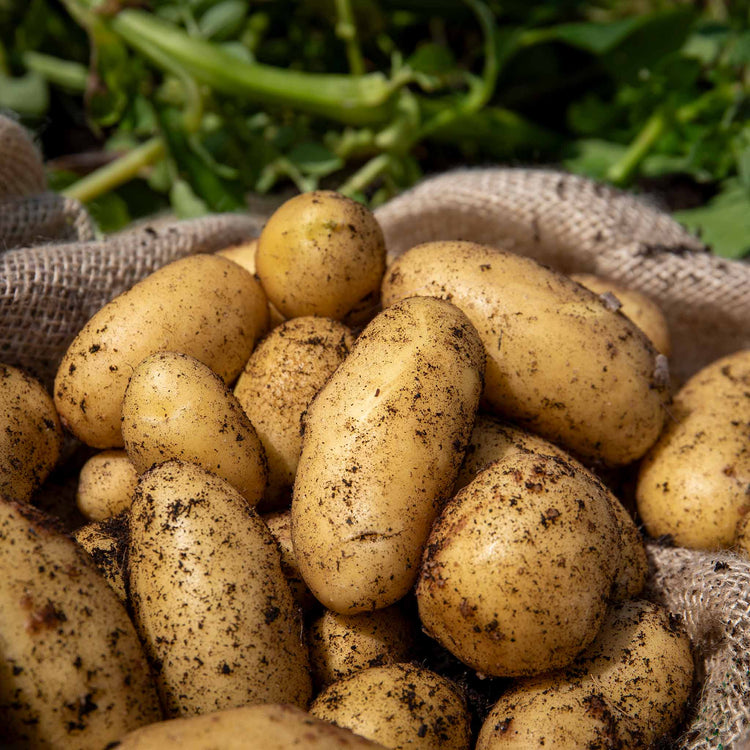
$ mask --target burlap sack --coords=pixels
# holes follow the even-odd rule
[[[431,178],[376,211],[385,233],[391,258],[414,244],[431,239],[464,239],[489,243],[523,253],[566,272],[592,272],[620,281],[653,297],[666,312],[671,327],[677,375],[684,378],[712,359],[750,344],[750,265],[717,259],[666,214],[633,197],[582,178],[547,170],[500,169],[462,170]],[[165,263],[193,252],[210,252],[257,234],[262,226],[256,218],[244,215],[227,215],[171,224],[146,225],[106,240],[92,241],[83,228],[79,242],[59,242],[7,249],[36,236],[68,239],[71,226],[90,226],[86,220],[32,224],[39,215],[26,205],[27,226],[19,227],[3,217],[0,227],[17,226],[0,239],[0,361],[26,368],[50,385],[58,362],[78,328],[105,302]],[[700,680],[676,748],[746,748],[750,730],[750,562],[728,551],[712,554],[664,547],[650,541],[648,548],[652,568],[648,592],[683,620],[694,646]],[[0,218],[25,197],[45,204],[44,182],[38,155],[20,129],[0,118]],[[32,153],[37,164],[21,168],[18,163]],[[81,207],[59,208],[80,215]]]

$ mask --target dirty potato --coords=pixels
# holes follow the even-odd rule
[[[80,472],[76,493],[76,503],[83,516],[92,521],[100,521],[112,517],[129,508],[138,478],[138,472],[125,451],[120,449],[100,451],[87,460]]]

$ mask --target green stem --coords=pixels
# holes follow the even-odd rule
[[[668,119],[663,110],[659,110],[651,116],[637,136],[620,159],[608,169],[606,176],[607,180],[617,185],[622,185],[630,179],[656,142],[666,130]]]
[[[77,199],[83,203],[89,202],[103,194],[112,190],[136,177],[142,168],[154,163],[165,154],[165,145],[163,139],[157,135],[118,159],[93,172],[62,191],[63,196]]]
[[[336,0],[336,9],[338,18],[335,29],[337,36],[345,42],[347,57],[351,74],[357,76],[365,75],[365,65],[358,39],[357,29],[353,12],[350,0]]]
[[[389,168],[392,156],[384,153],[377,156],[369,161],[355,173],[342,185],[338,188],[338,192],[348,196],[361,192],[365,189],[379,176]]]
[[[37,73],[50,83],[77,93],[84,93],[87,85],[88,73],[86,66],[78,63],[61,59],[34,51],[26,51],[22,57],[25,67],[29,70]]]

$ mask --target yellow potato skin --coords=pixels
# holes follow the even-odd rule
[[[87,552],[103,577],[109,584],[123,603],[127,603],[127,596],[125,584],[125,574],[129,532],[128,511],[124,510],[117,515],[98,521],[94,521],[77,529],[73,533],[73,537],[79,546]]]
[[[292,539],[301,573],[317,599],[334,612],[349,614],[386,607],[403,597],[415,581],[421,552],[431,524],[454,482],[475,415],[481,389],[484,354],[478,336],[465,315],[447,301],[422,297],[406,300],[375,317],[358,339],[352,351],[313,400],[304,422],[303,444],[294,487],[292,506]]]
[[[76,492],[76,504],[83,515],[90,521],[101,521],[114,516],[126,509],[129,508],[138,478],[138,472],[124,450],[117,449],[102,451],[89,458],[81,469]]]
[[[268,470],[265,452],[254,427],[231,391],[220,377],[195,358],[175,352],[158,352],[143,360],[135,370],[126,389],[122,405],[122,433],[127,455],[140,474],[156,464],[172,459],[195,463],[229,482],[254,507],[262,497],[267,483]]]
[[[228,483],[195,465],[172,460],[159,465],[141,476],[130,513],[130,547],[128,559],[128,588],[135,622],[154,670],[162,702],[167,717],[188,716],[249,704],[283,702],[305,707],[311,695],[308,654],[301,637],[301,618],[281,569],[280,554],[271,532],[245,500]]]
[[[0,737],[11,747],[100,749],[129,731],[162,718],[146,659],[126,610],[85,553],[68,537],[57,529],[50,519],[28,506],[0,498],[0,616]]]
[[[55,379],[54,392],[55,404],[65,427],[86,444],[99,448],[122,447],[120,412],[123,395],[135,367],[147,356],[157,351],[177,351],[193,356],[211,368],[228,384],[236,378],[250,354],[257,338],[265,331],[268,321],[267,299],[258,281],[238,264],[218,255],[195,255],[168,264],[141,281],[97,312],[78,334],[63,357]]]
[[[23,502],[29,501],[35,491],[44,481],[59,459],[62,441],[62,429],[53,401],[41,383],[18,368],[0,364],[0,495]]]
[[[411,295],[432,295],[448,299],[464,311],[479,332],[488,355],[484,399],[492,410],[583,458],[614,466],[627,464],[641,457],[657,439],[664,421],[668,381],[665,358],[661,358],[643,333],[627,318],[610,310],[600,298],[566,277],[529,259],[472,242],[447,241],[426,243],[410,249],[390,265],[382,284],[382,302],[384,307]]]

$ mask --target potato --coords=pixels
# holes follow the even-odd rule
[[[331,685],[318,696],[310,707],[311,714],[373,740],[389,748],[415,748],[453,750],[468,750],[470,743],[469,717],[464,698],[455,683],[430,671],[407,664],[395,664],[362,670]]]
[[[212,369],[228,384],[235,379],[247,360],[257,338],[266,329],[268,318],[267,299],[257,280],[234,262],[216,255],[193,255],[164,266],[106,305],[84,326],[63,357],[55,379],[54,397],[63,425],[82,441],[96,448],[122,447],[120,416],[121,403],[129,378],[142,359],[157,351],[178,351],[195,357]]]
[[[625,287],[609,280],[592,274],[571,274],[570,278],[598,295],[607,295],[606,303],[612,305],[636,324],[650,340],[658,351],[666,356],[671,355],[671,344],[668,326],[665,316],[657,304],[644,294],[636,290]]]
[[[112,517],[129,508],[138,478],[138,472],[125,451],[120,449],[102,451],[89,458],[81,469],[76,492],[76,503],[83,516],[92,521],[100,521]]]
[[[165,713],[170,717],[194,715],[247,704],[285,702],[305,707],[311,695],[308,655],[301,637],[301,619],[281,570],[279,550],[269,530],[244,499],[230,484],[195,465],[172,460],[156,466],[141,476],[130,512],[129,591],[136,625],[154,669]]]
[[[329,750],[334,747],[343,750],[376,750],[382,746],[330,723],[316,718],[296,707],[284,704],[264,704],[227,709],[200,716],[170,720],[153,724],[128,734],[117,745],[118,750],[215,750],[287,750],[291,748],[303,748],[307,750]]]
[[[254,507],[261,498],[266,488],[268,468],[264,449],[253,426],[237,400],[221,378],[195,358],[179,353],[163,351],[145,358],[135,369],[125,392],[122,404],[122,435],[128,456],[139,474],[158,463],[171,459],[193,462],[227,481]]]
[[[614,466],[627,464],[641,457],[656,440],[662,428],[668,381],[665,358],[657,353],[643,333],[625,317],[610,310],[601,299],[568,278],[525,257],[469,242],[448,241],[426,243],[412,248],[391,264],[383,281],[382,300],[384,308],[409,295],[431,295],[448,299],[463,310],[479,331],[488,356],[484,399],[492,410],[583,458]]]
[[[127,732],[162,718],[144,653],[124,608],[86,554],[69,538],[58,530],[50,519],[29,506],[0,498],[0,631],[0,731],[3,747],[66,748],[103,748]]]
[[[490,465],[446,505],[431,531],[424,554],[416,592],[420,618],[426,632],[467,665],[484,674],[496,676],[532,675],[566,666],[596,637],[606,614],[608,602],[623,567],[618,520],[605,487],[577,464],[552,456],[519,453]]]
[[[304,422],[305,430],[292,501],[292,539],[301,573],[316,597],[329,609],[346,615],[383,608],[403,598],[415,581],[421,553],[431,525],[454,482],[473,423],[482,384],[484,354],[477,333],[464,314],[448,302],[422,297],[406,300],[375,317],[360,336],[349,356],[313,400]]]
[[[87,524],[73,532],[73,538],[90,556],[100,573],[109,584],[123,603],[127,601],[125,582],[129,534],[128,512],[125,510],[115,516]]]
[[[301,417],[316,394],[348,354],[353,344],[353,336],[347,326],[327,318],[302,317],[287,321],[272,331],[258,346],[250,357],[234,388],[234,394],[256,429],[268,459],[270,480],[260,509],[274,509],[290,506],[291,493],[301,448]]]
[[[59,459],[62,440],[62,430],[52,399],[41,383],[21,370],[4,364],[0,364],[0,495],[23,502],[29,501],[37,488],[41,486]]]
[[[361,204],[335,192],[318,190],[302,194],[289,199],[271,215],[261,233],[255,258],[257,273],[270,302],[287,318],[312,315],[341,319],[354,308],[370,298],[375,305],[385,266],[386,249],[382,231],[372,213]]]
[[[670,413],[672,417],[658,441],[643,459],[639,471],[636,489],[638,511],[649,534],[654,537],[669,535],[677,545],[694,549],[728,548],[734,543],[738,524],[750,509],[750,357],[750,349],[724,358],[697,373],[676,393]]]
[[[380,610],[352,615],[343,615],[326,610],[309,625],[308,634],[312,674],[316,685],[323,687],[365,668],[408,661],[416,639],[416,629],[413,621],[405,615],[399,607],[395,605]]]

